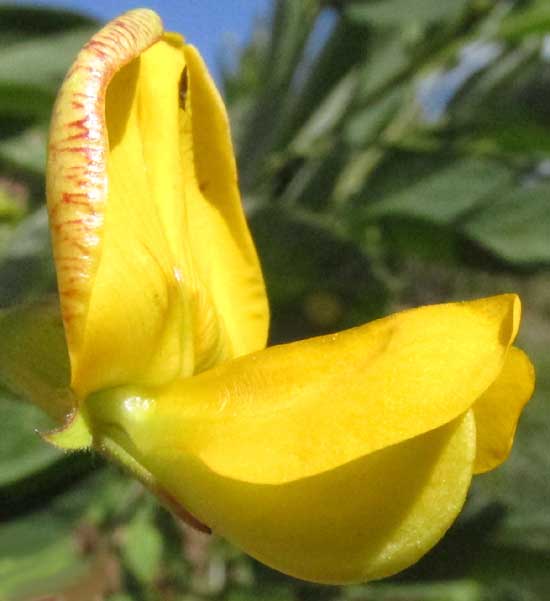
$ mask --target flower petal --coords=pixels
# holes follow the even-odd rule
[[[250,483],[228,478],[215,472],[194,455],[169,453],[167,448],[147,457],[147,466],[159,482],[196,517],[211,528],[266,564],[296,577],[327,583],[345,583],[383,578],[399,571],[415,562],[440,539],[461,509],[470,483],[475,452],[475,424],[470,410],[466,415],[428,433],[376,452],[326,472],[304,479],[277,485]]]
[[[182,147],[185,168],[194,169],[192,183],[187,178],[186,199],[188,206],[190,244],[199,276],[209,291],[231,341],[234,356],[250,353],[266,347],[269,314],[264,284],[255,249],[241,208],[236,168],[227,115],[221,98],[198,52],[194,47],[186,45],[185,54],[188,71],[188,106],[189,118],[183,122]]]
[[[87,386],[86,378],[79,375],[81,363],[86,363],[86,358],[82,357],[90,299],[102,251],[108,185],[107,170],[108,148],[104,114],[105,90],[114,73],[156,41],[162,35],[162,25],[157,15],[148,9],[130,12],[107,25],[84,47],[68,74],[57,98],[51,123],[47,176],[47,195],[62,314],[68,341],[74,387],[81,389]]]
[[[85,392],[127,382],[159,384],[181,375],[191,375],[194,367],[190,282],[185,279],[191,271],[190,257],[185,238],[178,235],[175,225],[185,226],[185,205],[177,151],[178,111],[178,80],[185,63],[181,47],[161,40],[116,73],[106,90],[105,113],[108,142],[107,170],[108,194],[104,207],[100,258],[87,309],[85,332],[78,356],[73,356],[73,384]],[[153,142],[150,120],[155,117],[160,148]],[[149,65],[152,60],[157,67],[158,80],[152,80]],[[151,88],[156,85],[155,104]]]
[[[130,382],[155,386],[180,376],[187,376],[218,361],[265,346],[268,313],[262,275],[241,207],[224,107],[193,50],[186,49],[180,35],[163,33],[157,16],[147,10],[132,11],[104,28],[83,50],[61,91],[52,128],[48,192],[61,299],[72,365],[72,385],[82,397],[91,391]],[[243,336],[239,338],[235,323],[242,322]]]
[[[517,425],[522,409],[533,394],[535,379],[534,368],[526,354],[520,349],[512,347],[509,351],[501,373],[496,380],[476,402],[473,406],[477,431],[477,449],[474,472],[481,473],[494,469],[505,460],[511,450]]]
[[[424,433],[451,421],[469,409],[500,373],[509,346],[516,334],[519,320],[519,300],[512,294],[470,302],[428,306],[403,312],[338,334],[275,347],[228,362],[192,378],[179,381],[157,390],[120,391],[121,396],[147,399],[147,415],[134,422],[137,414],[127,413],[104,419],[120,423],[145,457],[163,447],[167,455],[184,453],[196,456],[212,471],[228,478],[261,484],[282,484],[331,470],[365,455]]]

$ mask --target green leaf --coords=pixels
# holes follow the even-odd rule
[[[20,40],[25,37],[29,37],[60,32],[64,30],[95,26],[96,20],[76,12],[56,8],[28,6],[1,5],[0,10],[0,36],[13,35]]]
[[[444,264],[455,265],[459,255],[459,240],[453,229],[447,226],[441,226],[435,223],[411,218],[395,217],[384,221],[383,228],[383,238],[387,255],[399,260],[403,258],[414,258],[440,265]]]
[[[6,117],[30,120],[37,120],[43,123],[48,123],[55,96],[54,91],[46,90],[31,84],[17,85],[10,83],[0,84],[0,115],[5,119]]]
[[[480,560],[473,570],[473,574],[483,586],[485,593],[483,597],[483,601],[546,601],[550,584],[550,574],[548,570],[550,563],[550,553],[534,553],[523,550],[518,550],[494,547],[484,548],[484,553]]]
[[[441,225],[449,225],[480,203],[486,202],[488,195],[511,184],[511,170],[496,162],[473,158],[464,158],[442,166],[422,176],[415,181],[407,177],[408,185],[372,204],[366,210],[366,215],[370,218],[414,218]]]
[[[466,236],[504,260],[519,264],[540,263],[550,263],[550,183],[541,183],[533,185],[525,185],[495,198],[466,222],[463,229]]]
[[[523,8],[519,8],[509,14],[502,22],[500,26],[499,35],[510,40],[517,40],[533,34],[546,35],[550,30],[550,7],[547,0],[531,0],[531,2],[523,3]]]
[[[57,298],[18,307],[0,312],[0,381],[12,391],[40,407],[59,424],[63,422],[65,417],[74,409],[75,401],[69,388],[70,380],[70,367],[67,347]]]
[[[306,337],[339,330],[362,323],[381,313],[386,297],[386,290],[376,275],[372,263],[344,233],[338,230],[333,221],[295,209],[274,208],[259,210],[252,216],[251,225],[266,276],[268,295],[272,302],[273,342]],[[273,232],[277,232],[277,244],[273,243]]]
[[[469,3],[469,0],[447,0],[443,2],[439,0],[416,0],[412,2],[408,0],[371,0],[367,2],[350,2],[346,8],[347,15],[350,19],[360,22],[366,22],[384,26],[399,24],[400,25],[417,24],[422,26],[439,21],[452,21],[462,15]]]
[[[302,136],[304,131],[311,131],[319,128],[325,131],[330,129],[326,124],[335,125],[353,98],[357,85],[358,71],[363,60],[370,53],[372,37],[368,29],[344,19],[338,19],[329,37],[309,67],[301,85],[296,82],[296,94],[285,108],[285,113],[277,126],[277,148],[282,148],[291,143],[295,135]],[[318,22],[328,15],[320,14]],[[314,29],[313,38],[317,35]]]
[[[536,122],[545,116],[545,105],[539,101],[533,91],[540,93],[540,70],[542,66],[540,59],[540,44],[535,40],[529,40],[522,44],[500,48],[500,53],[492,60],[488,60],[482,69],[476,71],[473,76],[465,78],[450,100],[446,110],[450,118],[451,134],[460,126],[472,137],[476,136],[480,127],[486,129],[504,130],[519,123]],[[499,52],[499,47],[491,43],[487,49]],[[471,54],[470,61],[474,60],[476,54]]]
[[[7,252],[0,258],[0,307],[5,307],[43,297],[45,293],[55,291],[55,275],[48,226],[48,219],[45,206],[22,220],[13,230],[7,244]]]
[[[14,167],[26,170],[34,174],[40,175],[44,173],[46,165],[47,132],[45,127],[38,126],[30,128],[15,136],[6,138],[0,140],[0,159]]]
[[[281,116],[292,101],[294,88],[293,84],[298,66],[303,59],[307,42],[314,28],[319,8],[318,0],[306,0],[298,3],[293,0],[282,0],[275,4],[270,33],[270,44],[260,68],[260,75],[263,85],[246,118],[240,135],[239,152],[240,179],[245,189],[256,183],[261,166],[276,143]]]
[[[547,135],[547,130],[544,125],[528,118],[524,115],[514,121],[509,119],[501,121],[495,117],[490,124],[479,123],[475,125],[476,129],[476,134],[465,141],[474,148],[482,152],[516,154],[520,156],[539,155],[545,157],[550,155],[550,140]]]
[[[403,89],[397,85],[395,88],[385,95],[375,103],[369,104],[364,108],[353,111],[349,117],[343,129],[343,137],[345,142],[352,147],[363,148],[373,143],[373,142],[402,106],[404,98]]]
[[[346,77],[342,78],[325,96],[323,101],[317,110],[313,112],[302,128],[297,131],[290,147],[293,153],[307,156],[318,154],[323,149],[322,140],[333,134],[335,128],[341,121],[349,107],[357,86],[357,78],[355,73],[349,73]]]
[[[334,187],[342,169],[349,158],[349,150],[341,143],[336,145],[328,151],[324,148],[318,157],[309,156],[307,160],[297,165],[284,189],[278,195],[280,204],[284,206],[298,206],[317,211],[330,207]]]
[[[24,479],[52,465],[62,457],[61,453],[43,441],[37,432],[51,430],[52,424],[37,407],[8,397],[4,394],[0,399],[0,413],[2,417],[2,435],[0,439],[0,488],[14,485]]]
[[[104,470],[77,483],[72,473],[72,486],[60,494],[50,497],[43,486],[39,491],[34,491],[32,500],[39,500],[39,509],[33,513],[29,511],[28,499],[23,499],[16,508],[17,518],[6,521],[7,515],[3,513],[0,525],[0,599],[15,601],[41,598],[66,591],[69,586],[76,594],[83,593],[84,580],[96,586],[97,595],[108,587],[109,571],[104,569],[105,543],[100,538],[99,521],[91,516],[104,506],[105,491],[111,491],[113,484],[117,485],[118,494],[115,505],[119,510],[121,502],[127,502],[120,485],[128,483],[111,470]]]
[[[392,92],[391,83],[402,75],[409,67],[413,57],[402,36],[399,31],[383,29],[371,35],[371,42],[360,67],[360,77],[358,87],[358,103],[370,101],[372,95],[382,92]]]
[[[4,84],[31,85],[48,89],[56,89],[84,43],[97,31],[97,27],[87,27],[81,29],[55,34],[19,42],[4,48],[0,50],[0,83]]]
[[[22,218],[25,212],[27,201],[26,189],[18,185],[12,181],[6,180],[0,182],[0,222],[15,222]],[[0,256],[2,251],[0,247]]]
[[[159,572],[163,551],[163,542],[159,531],[155,524],[153,507],[149,505],[139,509],[127,526],[125,532],[124,544],[122,548],[123,559],[126,567],[139,582],[146,584],[151,584]]]
[[[346,600],[353,601],[478,601],[484,600],[484,592],[479,584],[472,580],[450,580],[445,582],[426,582],[393,584],[389,583],[372,584],[361,586],[350,586],[346,592]]]
[[[304,0],[300,2],[294,2],[290,0],[282,0],[275,5],[271,21],[272,28],[271,32],[269,53],[263,67],[270,72],[269,83],[273,88],[278,89],[286,86],[292,77],[296,67],[296,58],[300,57],[316,19],[318,12],[318,0]]]
[[[75,582],[89,566],[84,558],[75,553],[75,543],[64,521],[44,512],[31,517],[7,523],[0,527],[0,599],[12,600],[34,598],[42,594],[50,593],[59,589],[68,582]]]

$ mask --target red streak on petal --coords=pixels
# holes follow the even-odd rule
[[[54,107],[49,144],[47,195],[62,312],[71,354],[78,348],[83,334],[86,313],[94,277],[100,258],[105,206],[108,190],[107,172],[108,142],[105,121],[105,98],[107,87],[115,73],[157,41],[162,36],[162,24],[155,14],[147,10],[134,10],[108,24],[84,46],[66,77]]]

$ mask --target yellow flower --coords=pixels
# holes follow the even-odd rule
[[[429,306],[402,312],[346,332],[265,349],[269,312],[260,268],[241,207],[225,108],[197,51],[178,35],[164,33],[159,18],[149,10],[135,10],[106,25],[81,51],[59,94],[52,123],[47,190],[62,313],[70,361],[70,389],[78,409],[65,428],[49,438],[65,449],[92,445],[126,466],[179,515],[212,529],[265,563],[289,574],[314,581],[336,583],[370,580],[390,575],[414,563],[440,539],[462,507],[473,474],[492,469],[507,458],[519,415],[533,391],[534,371],[524,352],[512,346],[520,321],[520,301],[514,294],[466,302]]]

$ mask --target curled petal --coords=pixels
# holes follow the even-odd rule
[[[105,123],[105,98],[107,86],[114,74],[157,40],[162,35],[162,25],[157,15],[151,11],[133,11],[125,16],[113,21],[102,30],[82,49],[67,76],[58,96],[52,117],[48,154],[47,181],[47,197],[61,307],[73,373],[73,383],[80,362],[84,343],[88,310],[101,254],[105,221],[104,217],[108,191],[107,166],[108,154],[107,133]]]
[[[492,470],[504,461],[511,450],[517,425],[522,409],[533,394],[535,379],[534,368],[526,354],[520,349],[512,347],[509,352],[501,372],[496,380],[476,402],[473,407],[476,422],[477,436],[477,448],[474,472],[480,473]]]
[[[222,360],[262,348],[266,341],[268,313],[261,271],[242,211],[225,109],[199,57],[177,34],[163,34],[159,18],[149,10],[132,11],[106,26],[81,52],[59,95],[53,120],[48,169],[48,197],[61,302],[71,361],[71,384],[81,398],[94,390],[130,382],[155,386],[199,371]]]

